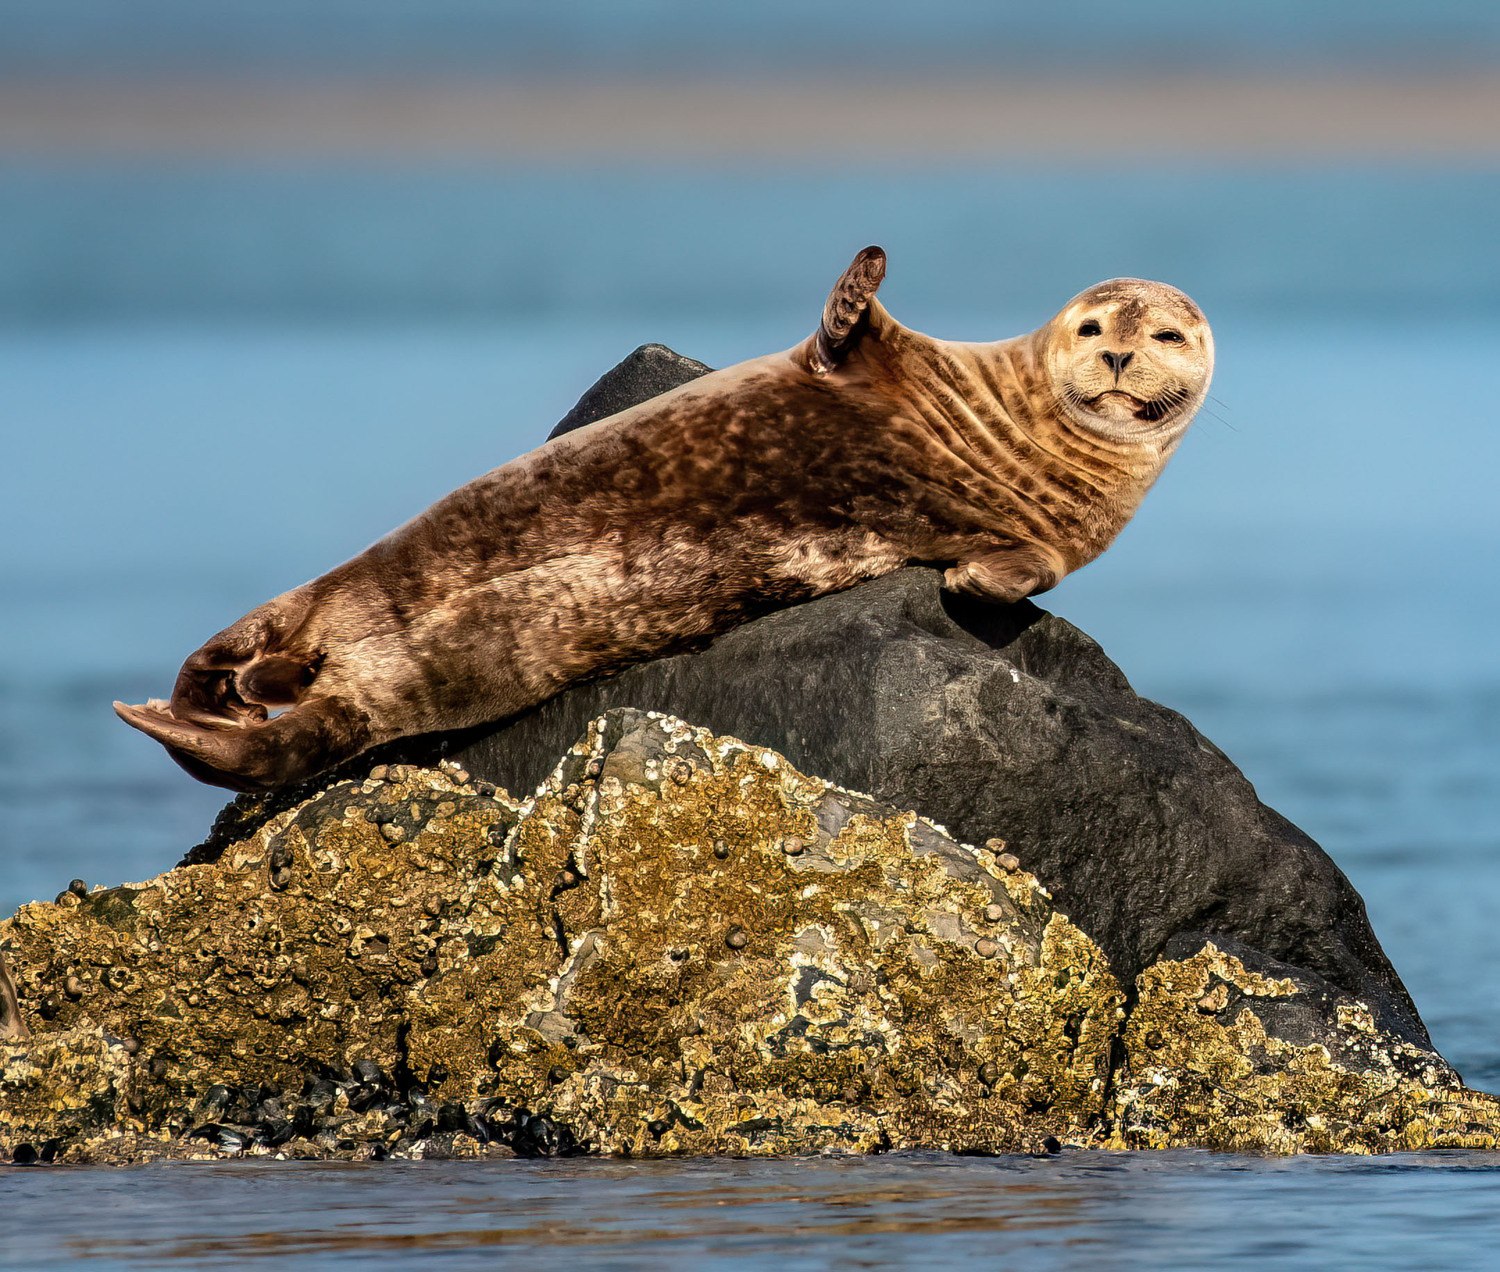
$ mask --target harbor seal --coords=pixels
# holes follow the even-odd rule
[[[944,564],[948,588],[1007,603],[1044,591],[1103,551],[1137,509],[1205,397],[1213,366],[1212,333],[1196,304],[1168,285],[1122,278],[1088,288],[1033,334],[991,343],[945,342],[901,326],[875,298],[887,260],[874,246],[859,253],[829,294],[818,329],[797,347],[704,375],[648,401],[572,431],[462,487],[342,566],[253,610],[186,659],[169,700],[114,707],[124,721],[154,737],[196,778],[239,790],[268,789],[302,780],[389,739],[499,720],[539,703],[570,684],[704,641],[763,612],[847,588],[915,562]]]

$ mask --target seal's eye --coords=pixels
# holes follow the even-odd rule
[[[1153,338],[1156,340],[1165,344],[1178,345],[1184,343],[1184,338],[1179,332],[1170,329],[1167,329],[1154,333]]]
[[[1092,337],[1102,334],[1102,329],[1099,323],[1093,320],[1089,320],[1080,325],[1077,331],[1077,335],[1081,337]]]

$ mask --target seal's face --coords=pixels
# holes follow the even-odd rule
[[[1200,310],[1186,295],[1164,284],[1132,279],[1116,279],[1092,287],[1071,301],[1047,328],[1046,366],[1061,407],[1075,423],[1115,440],[1177,440],[1206,395],[1214,364],[1212,334]]]

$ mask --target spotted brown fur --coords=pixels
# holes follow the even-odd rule
[[[566,434],[455,491],[351,561],[251,612],[187,658],[169,702],[115,707],[125,721],[155,737],[197,778],[236,789],[265,789],[301,780],[387,739],[500,719],[538,703],[571,683],[708,638],[765,611],[850,587],[914,561],[950,563],[948,587],[1007,602],[1046,590],[1107,548],[1161,471],[1205,394],[1214,356],[1208,326],[1191,300],[1163,284],[1114,279],[1082,294],[1033,334],[988,344],[939,341],[899,325],[873,297],[885,269],[882,251],[862,251],[831,293],[819,331],[795,348],[712,373],[590,426]]]

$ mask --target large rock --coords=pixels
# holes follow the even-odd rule
[[[1087,635],[1031,604],[992,606],[945,593],[938,572],[913,568],[842,593],[761,618],[692,653],[658,660],[570,690],[525,716],[487,731],[400,747],[411,758],[443,745],[474,774],[517,790],[532,789],[554,757],[603,711],[626,706],[665,712],[776,750],[802,769],[935,820],[964,842],[1004,838],[1074,923],[1100,945],[1127,986],[1164,951],[1226,937],[1250,967],[1292,966],[1368,1003],[1381,1027],[1424,1048],[1431,1044],[1411,1000],[1370,929],[1362,902],[1343,874],[1312,840],[1260,801],[1244,776],[1181,715],[1135,694],[1121,672]]]
[[[919,1148],[972,1152],[1187,1145],[1274,1152],[1496,1147],[1500,1104],[1466,1088],[1438,1057],[1382,1029],[1367,1004],[1293,968],[1272,969],[1231,942],[1205,942],[1150,964],[1128,998],[1111,962],[998,842],[976,851],[920,818],[802,773],[773,752],[664,718],[618,710],[590,724],[534,798],[522,804],[456,770],[399,767],[335,782],[293,805],[241,796],[217,861],[180,867],[152,881],[26,906],[0,926],[26,1036],[0,1042],[0,1153],[16,1160],[127,1161],[253,1153],[309,1157],[451,1156],[490,1153],[772,1153]]]
[[[1417,1011],[1369,926],[1362,901],[1339,869],[1311,839],[1260,801],[1239,770],[1180,715],[1134,694],[1123,673],[1086,634],[1029,603],[999,607],[945,593],[936,571],[913,570],[759,620],[690,655],[659,660],[571,690],[518,720],[479,732],[397,748],[395,754],[431,759],[433,741],[449,749],[476,773],[517,790],[532,790],[556,755],[597,715],[616,706],[658,710],[772,748],[811,772],[933,819],[967,842],[1006,838],[1075,922],[1100,944],[1127,985],[1166,949],[1193,948],[1206,936],[1228,938],[1252,966],[1284,962],[1368,1002],[1381,1026],[1420,1046],[1431,1046]],[[710,369],[658,344],[639,348],[592,386],[552,435],[577,428],[699,376]]]
[[[1429,1146],[1496,1148],[1500,1111],[1437,1057],[1349,882],[1310,839],[1259,802],[1243,775],[1179,715],[1139,697],[1091,639],[1033,605],[993,606],[949,595],[934,570],[914,569],[756,621],[701,648],[572,689],[521,718],[465,733],[406,740],[304,787],[235,801],[181,867],[152,882],[26,907],[0,927],[0,1034],[0,1153],[113,1161],[244,1152],[325,1156],[575,1152],[770,1152],[917,1147],[993,1152],[1078,1145],[1368,1152]],[[708,369],[650,345],[600,380],[556,431],[579,427]]]

